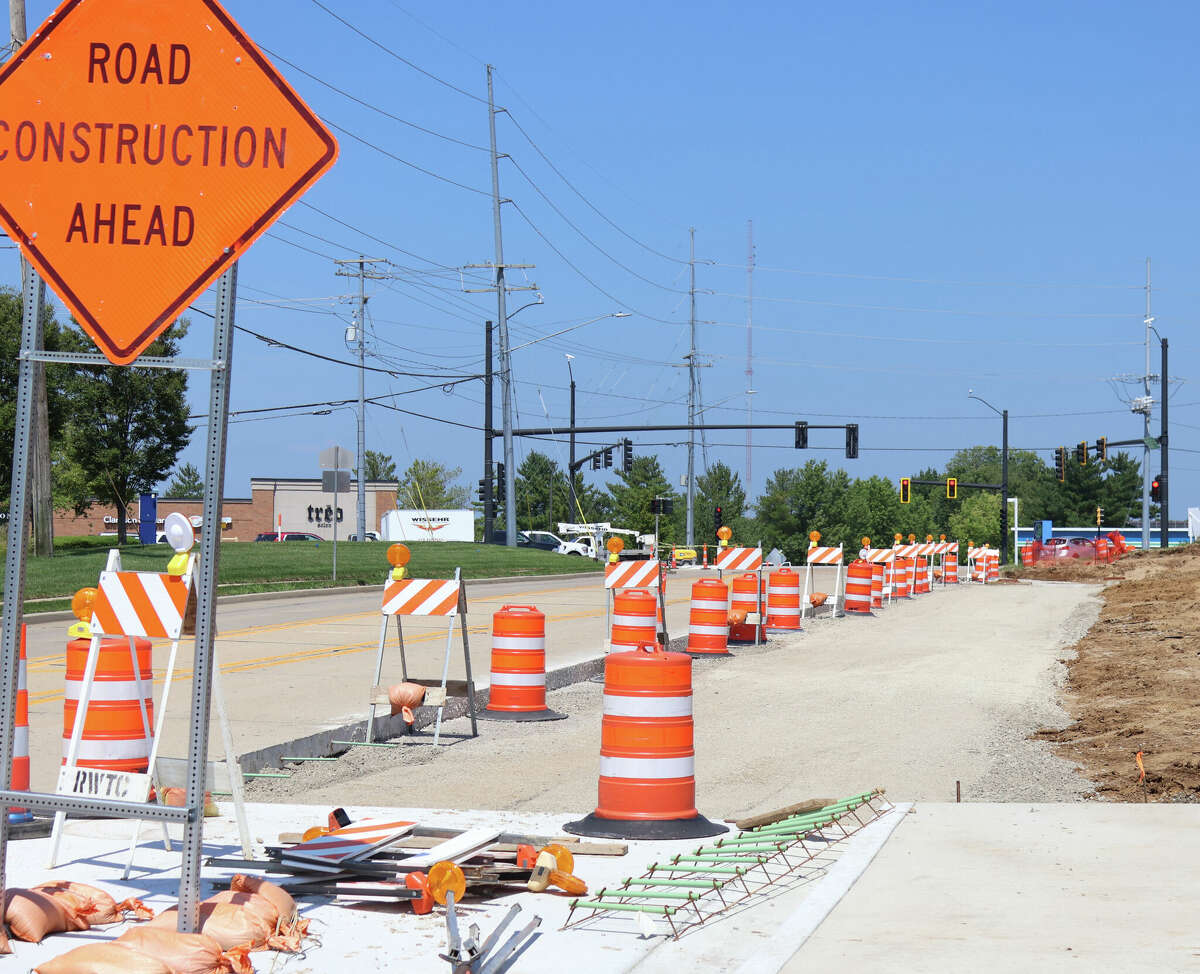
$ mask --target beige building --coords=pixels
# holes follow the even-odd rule
[[[352,480],[348,493],[339,493],[335,501],[333,493],[323,492],[321,480],[313,478],[251,478],[251,496],[247,498],[226,497],[222,503],[222,540],[253,541],[258,534],[277,530],[281,517],[284,532],[312,533],[329,540],[333,538],[333,519],[338,516],[338,537],[345,538],[357,531],[357,482]],[[55,536],[102,535],[116,532],[115,510],[110,506],[97,501],[85,514],[76,516],[71,510],[56,510],[54,528]],[[368,481],[365,487],[367,531],[379,532],[383,516],[396,508],[397,483],[393,481]],[[167,499],[160,497],[157,502],[159,527],[167,514],[174,510],[197,520],[202,513],[202,498]],[[138,508],[136,502],[127,507],[128,535],[135,540],[138,532]]]

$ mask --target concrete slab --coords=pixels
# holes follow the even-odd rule
[[[934,972],[970,969],[977,971],[1195,971],[1200,965],[1200,936],[1197,932],[1200,892],[1195,864],[1200,858],[1200,804],[944,804],[920,803],[910,812],[862,878],[782,971],[859,970]]]
[[[612,915],[564,929],[570,896],[522,892],[485,901],[470,899],[463,905],[461,929],[476,922],[486,936],[513,903],[522,905],[521,926],[536,914],[543,917],[538,936],[512,969],[530,974],[560,974],[565,969],[607,974],[629,971],[661,972],[730,970],[749,962],[746,972],[775,971],[860,872],[905,812],[904,807],[832,846],[791,883],[781,883],[767,896],[759,897],[673,941],[662,923],[648,936],[626,914]],[[445,946],[444,910],[416,917],[407,906],[349,904],[324,898],[299,901],[315,937],[301,957],[259,952],[251,956],[257,970],[280,970],[297,974],[349,970],[358,972],[395,971],[399,960],[410,974],[444,974],[448,966],[436,956]],[[8,883],[24,887],[43,881],[69,879],[99,885],[119,899],[136,895],[158,912],[176,903],[180,847],[170,854],[145,830],[131,881],[119,881],[132,824],[118,821],[71,821],[63,843],[64,864],[54,871],[45,868],[49,839],[26,840],[9,844]],[[555,835],[580,813],[545,814],[412,808],[363,808],[347,808],[353,819],[370,816],[463,828],[482,827]],[[578,856],[575,870],[594,891],[643,872],[647,865],[696,846],[690,842],[632,842],[624,857]],[[325,813],[311,806],[249,805],[251,832],[261,842],[274,843],[278,834],[321,824]],[[98,930],[54,935],[41,944],[13,943],[17,965],[23,971],[86,942],[120,936],[129,923]],[[230,817],[205,821],[205,855],[238,855],[236,833]],[[232,875],[233,870],[205,867],[206,880]]]

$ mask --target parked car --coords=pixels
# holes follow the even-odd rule
[[[559,537],[551,532],[545,531],[525,531],[520,534],[526,539],[527,546],[549,551],[556,551],[563,543]]]
[[[1095,542],[1090,538],[1069,538],[1066,546],[1067,552],[1067,557],[1078,559],[1079,558],[1092,559],[1095,555]]]
[[[286,542],[295,541],[318,542],[325,540],[319,536],[312,533],[296,532],[284,532],[282,540]],[[262,542],[275,542],[280,540],[279,532],[263,532],[256,536],[255,541]]]
[[[365,537],[366,541],[370,542],[372,541],[377,542],[381,540],[379,534],[373,531],[365,531]],[[358,537],[356,533],[350,535],[347,540],[354,542],[358,542]]]

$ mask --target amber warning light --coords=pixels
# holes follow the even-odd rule
[[[142,0],[66,0],[0,72],[0,222],[111,362],[130,363],[220,274],[334,163],[338,149],[333,137],[216,0],[177,0],[152,4]]]

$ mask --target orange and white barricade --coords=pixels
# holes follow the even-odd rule
[[[612,631],[616,596],[621,589],[639,589],[651,592],[657,603],[657,619],[665,637],[665,595],[666,567],[657,560],[637,560],[606,564],[604,576],[605,598],[605,651],[613,647]]]
[[[968,548],[968,580],[971,582],[986,583],[986,557],[987,549],[982,546]]]
[[[906,597],[910,597],[915,594],[916,584],[916,559],[920,544],[899,544],[894,546],[893,553],[897,569],[903,573],[905,583],[902,587],[906,593]]]
[[[947,573],[948,569],[947,561],[947,557],[952,551],[957,555],[958,542],[940,541],[934,545],[934,554],[938,558],[941,577],[940,581],[943,587],[948,583]],[[954,572],[957,573],[957,558],[955,558]]]
[[[766,593],[766,584],[763,576],[764,566],[762,547],[727,547],[718,550],[715,566],[723,580],[724,572],[736,572],[740,576],[750,572],[756,573],[758,577],[755,601],[755,610],[756,621],[748,622],[747,626],[753,626],[754,641],[757,645],[765,639]],[[739,589],[736,583],[731,589],[731,611],[733,607],[733,593]],[[731,628],[731,638],[735,638],[733,628]],[[738,630],[743,633],[750,630]]]
[[[102,786],[121,791],[123,800],[147,802],[151,787],[159,777],[159,749],[181,638],[185,633],[189,603],[194,597],[193,585],[194,555],[188,555],[182,575],[122,571],[119,550],[110,550],[105,570],[101,572],[89,624],[91,634],[81,676],[64,693],[77,695],[70,734],[64,733],[64,757],[56,789],[59,794],[82,794],[104,779]],[[78,769],[90,704],[106,691],[96,682],[102,647],[111,651],[114,636],[128,640],[131,682],[123,694],[133,693],[130,703],[136,701],[143,737],[130,743],[145,756],[146,772],[122,771],[118,761],[105,762],[101,751],[90,749],[105,769],[90,776]],[[245,814],[241,772],[235,756],[232,734],[221,688],[221,673],[214,647],[211,672],[211,692],[216,709],[243,853],[252,856],[252,846]],[[171,646],[154,729],[152,725],[152,670],[147,679],[148,657],[147,639],[169,639]],[[56,865],[65,816],[61,811],[55,815],[49,865]],[[136,821],[123,877],[129,877],[142,823]],[[171,849],[165,821],[162,825],[164,845]]]
[[[880,605],[873,607],[879,607],[891,601],[893,595],[891,575],[895,556],[893,549],[887,548],[867,548],[865,560],[875,565],[881,565],[883,572],[883,578],[882,589],[880,593]]]
[[[454,579],[387,578],[382,595],[380,639],[370,696],[370,705],[365,743],[374,745],[373,728],[377,707],[390,704],[386,685],[380,685],[389,619],[395,619],[403,681],[427,687],[423,703],[437,708],[434,735],[434,745],[440,744],[440,728],[446,701],[449,696],[463,696],[467,697],[472,736],[478,736],[475,691],[470,658],[466,613],[466,596],[460,568],[456,568]],[[440,680],[414,678],[408,674],[402,619],[406,617],[447,618],[446,638],[442,674]],[[456,620],[461,632],[466,680],[449,680],[449,668]]]
[[[822,547],[811,544],[806,553],[805,578],[804,592],[801,606],[803,619],[804,613],[811,612],[815,617],[815,608],[812,604],[811,597],[815,591],[813,567],[818,565],[835,567],[836,574],[832,592],[827,593],[828,597],[825,603],[830,607],[831,618],[837,618],[843,587],[844,563],[844,551],[841,545],[834,547]]]

